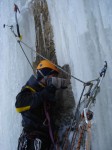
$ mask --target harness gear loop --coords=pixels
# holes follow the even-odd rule
[[[22,149],[27,150],[27,139],[25,135],[24,137],[24,133],[22,133],[19,139],[18,149],[17,147],[18,150],[24,150]]]
[[[41,150],[42,141],[40,139],[36,138],[34,141],[34,146],[35,150]]]

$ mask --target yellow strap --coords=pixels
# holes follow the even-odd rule
[[[21,112],[28,110],[32,107],[30,106],[24,106],[26,107],[22,107],[16,108],[16,111],[20,113]],[[25,86],[25,88],[29,89],[33,92],[35,93],[37,91],[35,90],[29,86]]]
[[[29,86],[25,86],[25,88],[27,88],[31,90],[33,92],[38,92],[36,90]],[[39,86],[40,85],[43,87],[45,87],[45,85],[39,82]]]
[[[29,86],[25,86],[25,88],[27,88],[31,90],[32,92],[36,92],[36,90]]]
[[[39,81],[39,85],[42,85],[40,86],[45,87],[45,85],[40,82]]]
[[[24,107],[16,108],[16,111],[20,113],[21,112],[28,110],[32,107],[30,106],[26,106]],[[25,88],[29,89],[33,92],[34,92],[35,94],[36,90],[29,86],[25,86]],[[42,83],[38,83],[43,87],[45,87]]]
[[[21,42],[22,40],[22,36],[21,34],[19,38],[20,40]]]
[[[16,111],[19,112],[19,113],[30,109],[30,106],[26,106],[24,107],[16,108]]]

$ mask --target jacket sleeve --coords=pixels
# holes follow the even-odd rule
[[[17,112],[21,112],[36,108],[38,106],[46,100],[53,101],[54,99],[56,89],[52,85],[48,87],[45,87],[42,91],[38,92],[31,91],[30,89],[24,88],[16,97],[16,101],[15,105],[16,109]]]

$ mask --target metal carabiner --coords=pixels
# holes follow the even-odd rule
[[[35,150],[41,150],[42,141],[40,139],[36,138],[34,141],[34,146]]]

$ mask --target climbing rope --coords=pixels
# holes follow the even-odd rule
[[[76,150],[80,150],[82,139],[83,141],[84,135],[87,129],[87,125],[85,124],[84,124],[80,127],[80,131],[78,140],[76,148]],[[72,148],[72,150],[73,150],[73,149]]]
[[[60,66],[53,63],[48,59],[40,54],[29,46],[21,40],[20,42],[26,46],[28,48],[34,52],[39,56],[44,59],[49,61],[49,62],[55,66],[60,70],[69,76],[84,84],[87,84],[85,82],[81,80],[70,74],[66,71]]]

